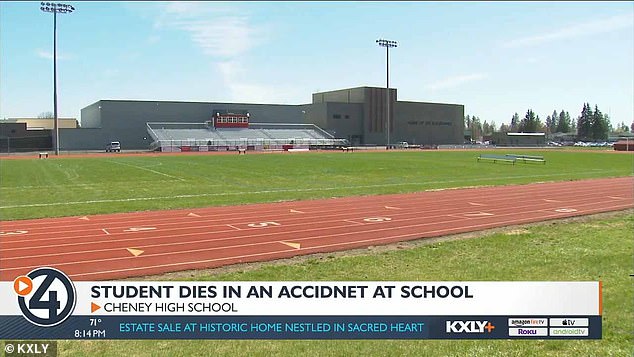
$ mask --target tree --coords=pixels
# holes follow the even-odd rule
[[[566,113],[562,110],[559,115],[556,127],[555,132],[563,133],[567,133],[571,131],[570,115],[567,112]]]
[[[614,129],[611,122],[611,119],[608,114],[603,114],[603,118],[605,123],[607,126],[608,130],[608,134],[614,131]]]
[[[482,133],[482,125],[480,121],[480,117],[472,116],[471,120],[471,124],[470,128],[472,136],[472,139],[481,139]]]
[[[48,112],[43,112],[38,115],[38,118],[43,119],[49,119],[54,118],[54,113],[47,111]]]
[[[626,133],[630,131],[630,128],[623,122],[622,122],[616,127],[618,128],[614,131],[617,133]]]
[[[577,120],[577,135],[579,139],[584,140],[592,140],[592,127],[593,115],[592,110],[589,104],[585,102],[582,110],[581,115]]]
[[[486,120],[482,123],[482,134],[484,135],[488,135],[490,130],[489,125]]]
[[[499,131],[506,134],[506,133],[510,132],[510,126],[504,123],[503,122],[500,126]]]
[[[591,116],[591,136],[593,141],[605,141],[608,139],[609,127],[609,123],[608,118],[601,113],[597,105],[595,105],[595,109]]]
[[[516,132],[518,131],[519,121],[519,117],[518,113],[515,113],[512,118],[509,131],[512,132]]]
[[[525,116],[519,124],[519,132],[533,133],[538,131],[542,125],[539,119],[539,116],[536,116],[532,109],[528,109],[528,110]]]
[[[496,130],[495,122],[491,122],[490,124],[485,120],[482,125],[482,131],[483,135],[492,135]]]
[[[558,115],[556,110],[554,110],[551,117],[551,122],[549,123],[547,122],[546,124],[547,128],[546,132],[549,133],[553,133],[557,131],[557,129]]]
[[[551,129],[552,123],[556,120],[552,119],[555,117],[550,118],[552,117],[549,114],[546,119],[546,125],[545,123],[546,129],[546,133],[549,134],[551,133],[550,127]]]

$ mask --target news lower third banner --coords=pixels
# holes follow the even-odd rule
[[[10,282],[0,282],[0,339],[239,339],[600,339],[602,335],[601,282],[432,282],[377,281],[247,282],[210,282],[72,281],[61,271],[51,268],[39,268]]]

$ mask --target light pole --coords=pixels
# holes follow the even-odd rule
[[[56,58],[56,17],[57,13],[63,14],[72,13],[75,9],[73,6],[66,4],[46,2],[41,2],[41,11],[53,13],[54,20],[53,33],[53,71],[54,91],[53,95],[54,107],[54,126],[53,145],[55,149],[55,155],[59,155],[59,129],[57,105],[57,81]]]
[[[386,117],[387,127],[387,149],[390,150],[390,103],[389,80],[389,49],[392,48],[397,47],[397,42],[383,39],[379,39],[375,42],[380,46],[386,48],[386,107],[387,113]]]

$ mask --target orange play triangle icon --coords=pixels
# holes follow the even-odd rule
[[[91,313],[93,313],[101,308],[102,307],[98,305],[93,302],[91,302]]]

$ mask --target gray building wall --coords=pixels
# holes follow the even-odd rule
[[[110,141],[110,134],[106,134],[106,132],[100,128],[78,128],[76,129],[59,129],[60,138],[59,143],[60,150],[66,151],[67,150],[101,150],[105,149],[105,145]],[[149,143],[143,148],[147,149]],[[119,139],[111,139],[115,141]]]
[[[174,122],[201,123],[210,119],[215,111],[239,112],[249,111],[252,123],[313,123],[337,137],[347,139],[354,144],[386,145],[386,107],[387,89],[374,87],[359,87],[313,94],[313,104],[290,105],[235,103],[101,100],[81,110],[82,129],[60,129],[60,149],[65,150],[102,150],[109,141],[119,140],[123,149],[147,149],[150,142],[146,128],[146,122]],[[394,144],[400,141],[424,144],[462,144],[464,109],[463,105],[414,102],[397,102],[397,90],[392,87],[389,91],[391,119],[390,143]]]
[[[313,122],[331,132],[335,130],[337,138],[345,138],[354,143],[357,138],[359,144],[374,144],[383,145],[387,144],[387,92],[386,88],[368,87],[354,88],[313,94],[313,106],[327,106],[326,117]],[[464,105],[417,102],[398,102],[397,97],[397,90],[390,87],[390,144],[395,144],[400,141],[406,141],[413,144],[461,144],[463,140]],[[334,120],[333,116],[344,113],[349,113],[349,119],[342,115],[340,120]]]
[[[249,111],[252,122],[269,123],[302,123],[304,119],[303,106],[298,105],[252,104],[225,103],[146,101],[102,100],[82,109],[82,129],[84,121],[94,129],[98,125],[99,130],[93,130],[77,132],[65,131],[60,133],[60,148],[64,150],[76,150],[103,149],[107,142],[115,140],[120,141],[123,149],[147,149],[149,144],[146,122],[170,122],[201,123],[210,119],[215,111]]]
[[[100,113],[101,105],[101,101],[89,105],[81,110],[81,128],[101,128],[101,117]]]
[[[392,136],[392,142],[396,143],[401,141],[405,141],[411,144],[428,144],[432,145],[445,144],[460,144],[463,142],[464,112],[464,106],[460,105],[432,103],[408,102],[397,102],[395,106],[395,117],[399,119],[395,123],[395,129]]]
[[[326,109],[325,120],[321,121],[326,124],[320,127],[327,131],[337,138],[347,139],[352,143],[356,145],[362,144],[363,122],[363,104],[357,103],[325,103]]]

